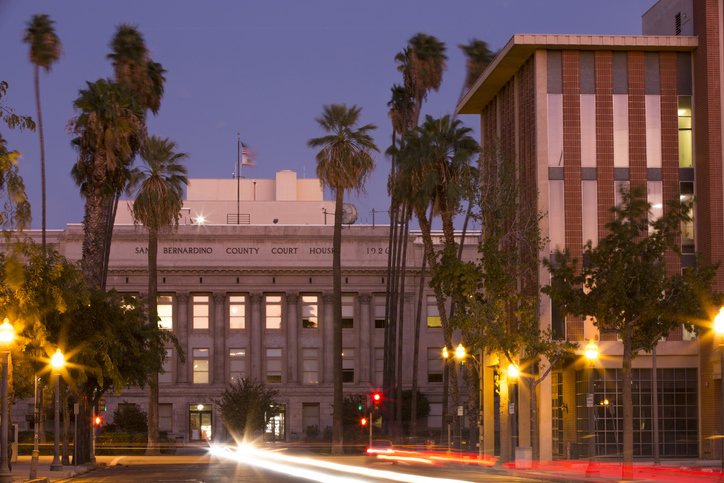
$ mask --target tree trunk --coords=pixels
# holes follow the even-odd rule
[[[631,365],[632,355],[632,342],[631,327],[627,324],[622,332],[623,340],[622,377],[623,434],[623,452],[624,478],[630,477],[629,471],[633,462],[633,412],[632,391],[631,387],[632,381]]]
[[[106,199],[100,192],[100,190],[94,190],[87,194],[85,206],[85,213],[83,223],[84,227],[83,250],[83,271],[87,281],[91,287],[100,288],[102,283],[103,271],[104,242],[106,223],[106,214],[107,204]]]
[[[159,402],[158,385],[158,373],[154,372],[149,376],[149,399],[148,422],[148,444],[146,450],[145,455],[150,456],[160,455],[159,442],[159,430],[158,407]],[[149,277],[148,284],[149,324],[157,324],[157,261],[158,239],[158,229],[155,226],[149,227],[148,252]]]
[[[383,370],[383,380],[382,389],[383,393],[387,393],[394,384],[394,369],[395,365],[394,360],[394,321],[392,315],[394,311],[394,291],[396,276],[396,252],[397,222],[398,204],[394,196],[391,201],[390,214],[390,233],[388,251],[388,274],[386,290],[385,323]],[[383,422],[382,429],[383,433],[389,434],[390,430],[390,418],[389,397],[385,401],[379,402],[386,408],[383,412]]]
[[[67,384],[65,384],[61,378],[61,389],[62,417],[63,429],[62,452],[61,465],[68,466],[70,465],[69,450],[70,440],[69,442],[70,428],[70,412],[68,408],[69,392]]]
[[[39,84],[39,64],[34,64],[35,93],[38,117],[38,128],[40,143],[41,178],[42,204],[42,229],[41,242],[43,253],[45,253],[46,243],[46,189],[45,166],[45,159],[44,138],[42,117],[41,110]]]
[[[343,360],[342,353],[343,349],[342,326],[341,285],[341,240],[343,200],[343,188],[337,187],[336,192],[336,201],[334,221],[333,253],[333,353],[334,376],[333,432],[332,455],[344,455],[343,426],[343,391],[342,368]]]
[[[423,256],[421,266],[420,281],[417,311],[415,321],[415,328],[413,356],[413,366],[411,398],[411,410],[410,433],[411,437],[417,437],[417,398],[418,376],[419,341],[420,335],[421,318],[422,304],[425,284],[426,258],[427,257]]]
[[[531,378],[526,378],[530,388],[530,401],[531,437],[532,457],[533,461],[540,461],[539,434],[537,403],[537,396],[536,392],[537,386],[540,380],[536,380],[532,363],[531,366]]]
[[[91,423],[91,407],[86,400],[84,392],[79,392],[78,396],[79,408],[79,413],[77,416],[77,428],[78,432],[75,436],[75,445],[77,446],[76,455],[77,460],[73,463],[77,466],[91,463],[92,450],[91,445],[91,431],[93,427]]]
[[[401,221],[405,223],[400,237],[401,251],[400,286],[398,300],[402,299],[399,305],[398,332],[397,354],[396,401],[396,436],[399,442],[404,438],[402,415],[402,372],[403,362],[402,357],[404,340],[403,333],[404,328],[406,260],[406,252],[408,237],[409,217],[407,213],[408,208],[406,203],[403,209],[403,215]]]

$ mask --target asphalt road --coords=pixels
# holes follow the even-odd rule
[[[292,483],[314,481],[329,483],[412,481],[432,483],[438,478],[447,483],[456,482],[538,482],[547,481],[492,474],[486,471],[464,468],[460,469],[444,467],[425,468],[412,466],[393,465],[384,463],[367,466],[363,465],[356,466],[349,461],[339,461],[334,469],[324,469],[304,464],[291,464],[274,468],[272,463],[267,465],[258,461],[247,463],[231,461],[222,461],[206,458],[193,463],[164,462],[160,464],[149,464],[148,460],[127,458],[125,462],[120,460],[113,466],[97,470],[75,477],[72,482],[95,483],[125,483],[138,482],[161,483],[225,483],[229,482],[258,483]],[[415,475],[420,479],[399,478],[394,473],[399,473],[409,476]],[[372,475],[363,474],[371,470]]]

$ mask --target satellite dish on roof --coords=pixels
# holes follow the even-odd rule
[[[342,220],[342,224],[353,224],[357,221],[358,217],[358,211],[356,207],[352,204],[348,203],[344,203],[343,205]]]

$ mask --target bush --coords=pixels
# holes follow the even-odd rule
[[[113,415],[113,424],[107,426],[106,431],[118,431],[128,433],[143,433],[148,431],[147,414],[134,404],[128,404],[125,400],[124,403],[119,405]]]
[[[96,439],[96,455],[140,455],[145,453],[147,441],[147,433],[106,432],[99,435]]]

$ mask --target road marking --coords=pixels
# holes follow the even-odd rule
[[[126,456],[120,456],[112,460],[109,466],[114,466],[118,464],[118,461],[125,457]]]

